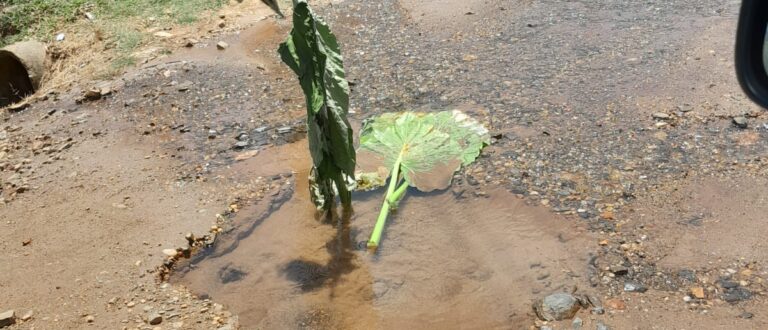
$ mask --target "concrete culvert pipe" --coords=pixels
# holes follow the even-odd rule
[[[0,108],[20,101],[25,97],[35,92],[40,86],[45,68],[46,48],[45,44],[34,41],[27,41],[13,44],[1,49],[0,50]]]

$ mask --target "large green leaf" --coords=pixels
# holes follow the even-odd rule
[[[349,105],[349,89],[343,66],[343,61],[336,38],[327,25],[312,12],[305,0],[296,1],[293,14],[293,28],[287,40],[281,44],[278,50],[283,61],[298,75],[307,103],[307,119],[309,146],[314,165],[310,181],[313,200],[319,208],[329,209],[334,200],[334,192],[338,192],[343,204],[348,207],[351,203],[351,195],[346,187],[347,178],[354,176],[355,162],[355,150],[353,144],[352,130],[346,118]]]
[[[387,113],[366,121],[361,132],[358,154],[360,172],[357,176],[360,189],[369,189],[378,184],[382,184],[399,158],[403,178],[410,185],[422,191],[429,191],[448,188],[453,175],[461,166],[470,164],[478,157],[482,148],[490,142],[489,132],[483,125],[458,110],[435,113],[415,113],[411,112]]]

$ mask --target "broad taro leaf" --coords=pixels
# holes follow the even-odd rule
[[[314,165],[310,181],[313,200],[318,208],[329,209],[334,200],[334,192],[338,192],[343,204],[348,207],[351,203],[351,195],[348,191],[346,181],[354,175],[355,163],[355,150],[353,144],[352,130],[346,118],[349,105],[349,89],[343,66],[343,61],[336,38],[327,25],[312,12],[305,0],[296,1],[293,14],[293,28],[287,40],[281,44],[278,50],[283,61],[298,75],[307,103],[307,119],[309,146]]]
[[[363,177],[369,182],[383,183],[398,158],[402,153],[401,168],[404,179],[412,186],[424,192],[448,187],[454,174],[461,166],[470,164],[478,157],[482,148],[490,143],[489,131],[481,124],[458,110],[435,113],[416,113],[410,112],[386,113],[365,122],[361,131],[358,162],[361,173],[357,175],[359,183]],[[379,180],[370,179],[379,175]],[[371,189],[369,184],[365,189]]]

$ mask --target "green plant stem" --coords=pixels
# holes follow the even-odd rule
[[[391,175],[391,177],[386,195],[379,215],[370,239],[367,244],[367,248],[374,249],[378,247],[391,206],[390,202],[391,198],[395,193],[395,189],[399,180],[399,171],[402,160],[403,152],[402,150],[394,165]]]
[[[400,184],[400,185],[395,191],[389,198],[388,202],[389,202],[390,206],[393,206],[397,204],[403,196],[409,186],[409,182],[405,181]]]

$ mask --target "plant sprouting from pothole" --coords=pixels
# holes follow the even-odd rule
[[[280,45],[278,51],[282,59],[297,75],[306,99],[309,148],[313,161],[313,167],[310,174],[310,189],[312,200],[319,209],[330,210],[335,202],[335,195],[338,194],[344,207],[351,210],[351,193],[347,187],[354,175],[356,157],[353,142],[352,130],[346,118],[349,105],[349,87],[345,77],[341,52],[336,38],[325,22],[315,15],[305,0],[294,1],[293,28],[285,42]]]

